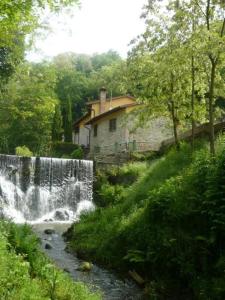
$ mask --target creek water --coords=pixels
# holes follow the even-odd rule
[[[113,273],[94,264],[92,269],[88,272],[78,270],[81,265],[83,261],[78,258],[75,254],[68,253],[65,249],[66,248],[66,244],[62,236],[62,233],[67,230],[70,224],[43,223],[41,224],[34,224],[33,226],[34,230],[40,238],[42,242],[42,249],[50,259],[54,261],[57,266],[62,269],[69,273],[72,278],[76,281],[84,282],[92,291],[100,291],[104,300],[139,300],[143,299],[143,295],[142,291],[133,281],[126,279],[122,279]],[[50,234],[44,233],[44,229],[53,229],[56,233]],[[46,243],[51,245],[52,249],[45,249]]]

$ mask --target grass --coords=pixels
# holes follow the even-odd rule
[[[224,136],[217,140],[217,152],[216,157],[210,157],[207,145],[201,141],[193,153],[189,145],[183,144],[179,152],[173,149],[162,157],[148,164],[128,165],[116,171],[108,172],[100,177],[100,182],[95,197],[99,195],[105,199],[104,205],[93,212],[82,216],[80,222],[74,225],[70,231],[69,238],[71,247],[81,255],[122,272],[134,269],[142,275],[148,282],[146,286],[151,299],[210,299],[221,300],[225,298],[225,290],[223,282],[225,281],[225,214],[224,210],[225,204],[225,163]],[[118,179],[129,174],[128,178],[123,179],[119,185]]]
[[[130,186],[123,188],[120,195],[116,195],[117,200],[114,199],[115,196],[112,192],[110,205],[105,208],[99,208],[94,212],[90,214],[82,216],[80,222],[74,226],[74,234],[70,243],[72,247],[82,255],[84,254],[112,267],[122,270],[126,267],[126,261],[122,258],[127,254],[126,247],[122,242],[121,238],[127,230],[128,226],[141,216],[146,205],[148,197],[151,191],[162,183],[167,179],[182,171],[182,169],[191,163],[192,159],[192,153],[190,147],[184,144],[180,153],[173,149],[165,156],[146,165],[146,163],[130,164],[121,168],[120,173],[126,174],[125,170],[138,170],[138,179]],[[118,248],[118,244],[123,246]],[[104,184],[102,189],[105,189]],[[109,184],[107,186],[113,186]]]

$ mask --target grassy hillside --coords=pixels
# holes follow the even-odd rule
[[[90,292],[82,283],[74,283],[68,275],[59,270],[49,262],[49,261],[39,250],[39,243],[37,238],[32,232],[29,226],[25,225],[18,226],[14,224],[3,221],[0,221],[0,289],[0,299],[6,300],[97,300],[102,298],[99,295],[90,293]]]
[[[180,152],[171,150],[168,154],[148,165],[131,166],[108,172],[102,177],[95,193],[95,198],[99,195],[101,207],[91,214],[82,216],[81,221],[73,226],[70,232],[70,243],[73,249],[82,255],[119,270],[125,270],[134,269],[145,277],[148,283],[147,287],[151,299],[225,299],[225,293],[225,234],[225,158],[224,143],[222,139],[217,146],[217,154],[215,158],[210,157],[207,147],[203,145],[192,153],[189,145],[182,145]],[[123,174],[130,174],[130,183],[126,182],[127,176],[119,184],[118,179]],[[131,176],[132,172],[137,175]]]

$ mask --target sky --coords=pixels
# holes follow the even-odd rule
[[[90,54],[106,52],[110,49],[117,51],[122,57],[126,57],[129,42],[139,34],[144,31],[144,21],[140,17],[143,6],[148,0],[81,0],[81,8],[77,7],[73,9],[73,17],[67,13],[63,13],[59,16],[50,16],[46,14],[45,18],[48,19],[51,29],[45,38],[36,38],[36,50],[34,50],[27,55],[28,60],[35,61],[39,61],[46,58],[50,58],[64,52],[70,52]]]

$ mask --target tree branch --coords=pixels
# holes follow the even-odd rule
[[[211,3],[210,2],[212,1],[208,0],[207,0],[206,13],[206,19],[207,29],[209,32],[210,28],[210,21],[209,23],[210,15],[210,5]]]
[[[206,19],[206,15],[202,8],[198,2],[198,0],[194,0],[195,4],[197,5],[204,16]]]
[[[225,19],[224,17],[223,24],[221,30],[221,36],[220,34],[221,38],[222,38],[224,34],[225,28]]]

